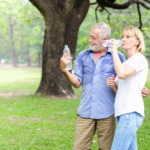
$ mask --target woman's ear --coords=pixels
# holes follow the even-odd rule
[[[137,46],[139,46],[140,42],[140,40],[138,38],[136,42]]]

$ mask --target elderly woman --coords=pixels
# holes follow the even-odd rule
[[[132,27],[128,27],[123,30],[122,40],[124,43],[122,47],[123,50],[126,51],[128,57],[126,61],[122,64],[118,56],[117,50],[118,46],[117,41],[113,39],[109,42],[113,45],[112,46],[114,66],[117,75],[115,79],[114,80],[114,76],[110,77],[107,81],[107,85],[112,88],[116,92],[115,105],[115,116],[117,120],[117,127],[114,138],[111,150],[137,150],[137,142],[136,133],[142,124],[144,116],[144,106],[143,99],[141,94],[141,90],[144,86],[147,79],[148,68],[148,64],[146,59],[143,55],[143,54],[145,50],[145,46],[143,37],[142,33],[138,28]]]

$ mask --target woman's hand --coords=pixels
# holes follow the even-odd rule
[[[109,44],[110,43],[113,45],[110,47],[112,50],[113,51],[117,51],[117,50],[119,46],[118,42],[114,39],[110,39],[112,40],[109,40]]]
[[[112,87],[110,88],[114,88],[116,85],[114,77],[114,76],[113,74],[111,78],[110,76],[107,80],[107,86]]]

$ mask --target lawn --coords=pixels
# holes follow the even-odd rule
[[[34,95],[34,93],[38,87],[40,81],[41,75],[41,68],[0,68],[0,115],[0,149],[5,150],[71,150],[73,146],[77,113],[77,109],[80,102],[80,98],[76,99],[70,100],[65,100],[53,99],[49,97],[39,96]],[[142,126],[138,132],[138,146],[140,150],[149,150],[150,148],[150,97],[144,98],[145,106],[145,117],[144,122]],[[97,138],[95,134],[92,150],[97,150]],[[146,85],[146,87],[150,89],[150,71]],[[75,93],[80,97],[81,95],[81,89],[74,89]]]

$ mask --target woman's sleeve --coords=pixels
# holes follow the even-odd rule
[[[139,57],[135,57],[133,61],[132,61],[127,64],[131,66],[136,70],[136,74],[137,73],[145,69],[146,68],[148,68],[148,64],[146,59],[143,55],[142,57],[138,56]]]

